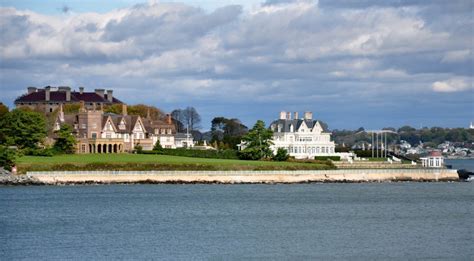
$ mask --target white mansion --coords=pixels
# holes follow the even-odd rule
[[[282,111],[279,119],[271,123],[270,128],[274,132],[273,139],[274,145],[271,147],[275,154],[278,148],[284,148],[288,151],[289,155],[299,159],[313,158],[316,156],[336,156],[335,149],[335,143],[331,139],[331,133],[324,129],[320,122],[312,119],[313,117],[312,112],[305,112],[303,118],[299,119],[296,111],[293,118],[291,113]]]

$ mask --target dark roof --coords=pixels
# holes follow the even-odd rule
[[[110,103],[107,99],[107,94],[104,94],[104,98],[94,92],[84,92],[81,94],[80,92],[72,91],[71,94],[71,102],[78,102],[83,101],[87,103],[93,102],[98,103]],[[45,89],[38,89],[37,91],[29,94],[25,94],[16,99],[14,103],[25,102],[45,102]],[[50,102],[66,102],[66,91],[50,91]],[[113,96],[113,103],[123,103],[123,102]]]
[[[278,119],[280,120],[273,121],[270,125],[270,126],[275,125],[277,129],[279,124],[280,125],[282,126],[281,132],[290,132],[290,126],[293,125],[294,127],[294,131],[298,130],[303,122],[305,122],[308,128],[312,129],[315,125],[318,120],[313,120],[293,119],[294,120]],[[323,131],[324,132],[330,132],[322,125],[324,124],[320,124]]]

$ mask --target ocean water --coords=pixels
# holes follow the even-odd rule
[[[473,221],[474,182],[455,182],[450,183],[310,184],[284,185],[128,185],[82,186],[0,187],[0,260],[9,260],[182,260],[385,260],[389,259],[402,260],[427,259],[454,260],[474,260]]]
[[[450,165],[452,165],[452,168],[455,169],[465,169],[471,172],[474,172],[474,159],[448,159],[450,160],[445,160],[445,164]]]

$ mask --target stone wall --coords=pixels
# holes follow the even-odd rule
[[[314,182],[379,182],[402,181],[458,181],[459,178],[456,170],[441,169],[360,169],[354,170],[288,171],[106,171],[34,172],[28,172],[27,176],[47,184],[90,183],[139,183],[143,182],[158,183],[173,183],[177,182],[184,183],[291,183]]]

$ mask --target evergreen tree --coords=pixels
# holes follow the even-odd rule
[[[55,151],[62,153],[69,154],[74,154],[75,152],[76,139],[75,138],[72,134],[72,127],[66,124],[62,126],[61,127],[59,131],[57,131],[57,133],[58,137],[53,147]]]
[[[160,140],[158,139],[153,148],[153,151],[161,152],[161,153],[163,152],[163,148],[161,144],[160,145]]]
[[[265,127],[265,123],[259,119],[251,130],[244,136],[243,135],[242,139],[246,144],[245,149],[240,152],[238,156],[242,159],[259,160],[263,158],[268,158],[272,156],[272,152],[270,147],[273,143],[272,140],[273,132]]]

